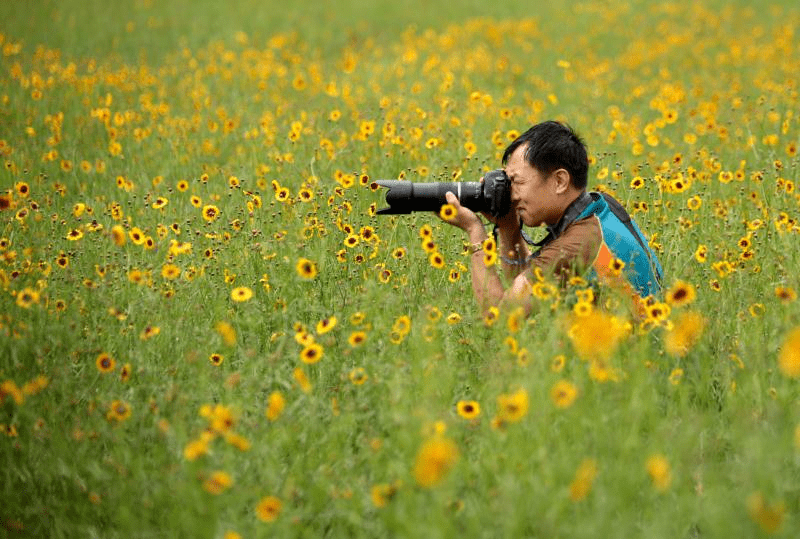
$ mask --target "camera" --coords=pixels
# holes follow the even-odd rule
[[[447,202],[445,194],[452,191],[461,205],[477,212],[484,212],[498,218],[508,213],[511,205],[510,194],[510,181],[504,170],[496,169],[485,174],[482,182],[445,182],[419,183],[397,180],[376,180],[377,185],[387,188],[386,201],[389,207],[378,210],[377,214],[406,214],[416,211],[437,211]]]

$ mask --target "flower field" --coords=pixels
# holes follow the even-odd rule
[[[96,0],[41,1],[37,9],[8,1],[0,11],[0,537],[759,537],[796,537],[800,531],[800,189],[800,9],[789,1],[756,9],[743,2],[585,2],[539,9],[526,5],[458,7],[433,1],[380,7],[354,0],[295,8],[250,0],[224,2],[127,0],[114,9]],[[576,277],[566,288],[535,278],[531,317],[509,307],[480,312],[472,294],[466,238],[431,212],[377,216],[385,195],[374,180],[474,181],[499,165],[504,147],[532,124],[551,118],[570,123],[589,144],[589,189],[613,193],[636,219],[665,268],[664,292],[638,305]]]

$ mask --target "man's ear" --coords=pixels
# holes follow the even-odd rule
[[[570,176],[569,172],[565,169],[559,168],[552,173],[554,177],[555,183],[556,194],[559,195],[563,194],[569,190],[570,184]]]

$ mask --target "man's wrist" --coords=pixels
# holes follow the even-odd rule
[[[468,236],[470,243],[476,243],[481,242],[488,237],[484,227],[483,223],[479,221],[479,222],[472,226],[467,230]]]
[[[521,231],[521,227],[517,225],[516,227],[507,227],[497,226],[496,228],[498,235],[498,240],[506,245],[511,246],[522,243],[523,239]]]

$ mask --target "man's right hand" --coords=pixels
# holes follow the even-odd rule
[[[510,233],[514,231],[515,235],[521,229],[521,225],[519,217],[517,214],[515,205],[512,201],[510,204],[509,211],[504,215],[498,218],[493,217],[492,215],[485,212],[480,212],[488,221],[497,226],[498,230]],[[483,177],[480,180],[481,183],[485,182]]]

